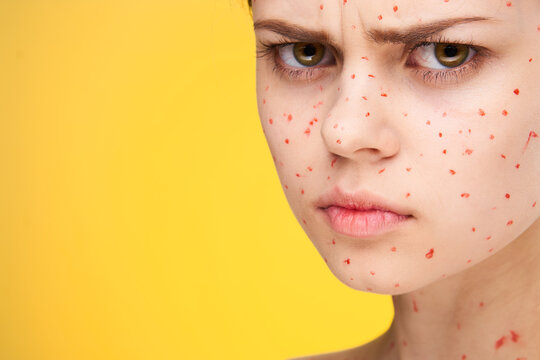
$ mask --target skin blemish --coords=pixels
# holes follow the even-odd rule
[[[332,245],[335,245],[336,244],[335,239],[332,239]]]
[[[304,195],[305,191],[304,193],[304,189],[301,189],[301,194]]]
[[[338,127],[338,123],[337,123],[336,124],[335,123],[333,127],[334,129]]]
[[[291,143],[290,142],[288,138],[287,138],[283,141],[287,144]]]
[[[311,172],[312,171],[314,170],[309,166],[308,165],[307,170]]]
[[[446,154],[447,152],[447,150],[445,148],[443,151],[443,154]]]
[[[400,286],[400,285],[401,284],[397,283],[394,285],[396,288]]]
[[[335,163],[337,160],[337,158],[334,158],[331,162],[331,167],[333,168]]]
[[[514,166],[519,169],[520,165],[519,163]]]
[[[410,172],[412,168],[406,168],[406,171],[409,172]]]
[[[375,272],[371,271],[370,272],[370,273],[372,276],[375,275]]]
[[[381,93],[382,98],[383,97],[387,97],[388,95],[385,93]]]
[[[396,250],[396,247],[392,247],[391,250],[392,252],[396,252],[397,248]]]
[[[342,143],[341,139],[337,139],[336,142],[336,143],[341,144]]]
[[[412,300],[413,304],[413,308],[414,312],[418,312],[417,304],[416,303],[415,299]]]
[[[475,232],[476,231],[475,227],[472,227],[472,232]]]
[[[524,152],[528,146],[529,142],[532,136],[533,137],[535,138],[538,137],[537,133],[533,131],[530,131],[529,134],[527,141],[524,148],[522,152]]]
[[[306,220],[304,219],[302,219],[303,223],[306,224],[307,224]]]
[[[507,116],[508,115],[508,111],[507,110],[503,110],[502,113],[503,116]]]
[[[431,248],[428,253],[425,254],[425,256],[427,259],[431,259],[432,258],[434,253],[434,249],[432,248]]]
[[[355,79],[355,74],[352,74],[351,77],[353,79]]]
[[[513,94],[519,95],[520,91],[517,87],[513,92],[515,93]]]
[[[513,220],[509,220],[506,225],[509,226],[513,224]]]
[[[442,117],[446,117],[447,115],[447,113],[445,112],[443,112]]]
[[[510,1],[506,2],[506,6],[509,7],[513,6],[512,5],[512,2],[508,2]]]
[[[463,198],[469,198],[470,194],[468,193],[462,193],[461,196]]]
[[[324,5],[322,3],[320,6],[320,10],[323,10],[324,9]]]
[[[379,14],[378,17],[379,20],[382,20],[382,15]]]
[[[285,184],[284,186],[287,190],[288,189],[288,185]]]
[[[494,135],[492,134],[491,133],[489,138],[492,140],[494,139]]]
[[[370,115],[370,114],[368,111],[365,115],[365,117],[369,117]]]
[[[425,123],[428,125],[430,125],[431,124],[429,120]]]
[[[513,342],[517,342],[519,337],[519,335],[513,331],[511,329],[510,331],[511,335],[511,339]]]
[[[479,307],[483,307],[484,306],[484,302],[481,301],[479,304]]]
[[[345,101],[348,102],[349,101],[349,97],[346,97]]]
[[[393,8],[393,11],[396,12],[398,11],[398,7],[396,4]]]
[[[465,152],[467,155],[471,155],[473,151],[473,149],[466,149]]]
[[[350,260],[348,257],[345,261],[344,259],[344,263],[349,264],[350,264]]]
[[[305,134],[309,136],[311,131],[309,128],[305,128],[307,129],[304,131],[304,135]]]
[[[536,203],[536,200],[532,205],[532,207],[535,207]]]
[[[273,124],[273,120],[271,117],[269,120],[269,124],[272,125]]]
[[[410,197],[410,193],[407,193],[406,196],[406,198]]]
[[[448,171],[453,175],[457,174],[455,173],[457,172],[451,169]]]
[[[466,359],[467,356],[464,354],[463,354],[461,359],[463,360],[467,360]]]
[[[481,116],[485,116],[485,111],[483,109],[479,109],[478,112],[479,115]]]
[[[373,78],[375,78],[375,76],[371,74],[368,74],[368,77]]]
[[[487,236],[486,239],[486,240],[490,240],[491,238],[491,236]]]
[[[505,196],[508,200],[510,198],[510,194],[506,193]]]
[[[442,138],[442,134],[443,133],[439,132],[439,137]]]
[[[506,159],[506,156],[503,154],[499,155],[504,159]]]
[[[499,349],[502,345],[503,346],[506,339],[506,336],[502,336],[502,337],[498,339],[495,343],[495,349]]]
[[[367,101],[368,100],[366,96],[362,96],[362,100],[363,99]]]
[[[385,171],[385,168],[383,168],[383,169],[378,171],[379,175],[380,174]]]
[[[364,56],[362,56],[361,59],[368,60],[369,60],[368,57]]]
[[[287,118],[287,119],[289,122],[292,121],[293,117],[292,118],[292,114],[289,114]]]

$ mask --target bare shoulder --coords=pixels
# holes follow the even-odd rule
[[[320,354],[306,356],[293,358],[286,360],[362,360],[377,359],[376,355],[377,345],[378,341],[373,341],[361,346],[345,350]]]

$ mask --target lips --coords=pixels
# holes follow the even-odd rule
[[[317,208],[326,209],[332,206],[335,206],[347,209],[364,211],[373,210],[385,211],[404,216],[412,216],[411,211],[405,207],[401,206],[375,194],[363,189],[353,192],[346,192],[338,186],[334,186],[331,190],[320,197],[316,203]]]
[[[386,199],[364,190],[357,191],[353,193],[348,193],[336,186],[329,192],[323,195],[319,200],[317,204],[318,210],[332,229],[338,233],[356,238],[372,238],[395,229],[406,224],[410,224],[413,217],[408,209],[392,203]]]

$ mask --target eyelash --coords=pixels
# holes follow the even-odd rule
[[[407,61],[405,65],[414,68],[413,72],[415,76],[420,76],[425,83],[442,83],[446,84],[451,83],[456,83],[478,70],[485,58],[489,56],[491,52],[488,49],[475,45],[471,42],[461,42],[451,41],[439,35],[406,47],[404,50],[407,55]],[[437,70],[431,69],[423,70],[415,66],[409,62],[410,55],[419,47],[439,43],[459,45],[464,45],[475,51],[474,56],[464,64],[450,70]],[[257,58],[269,57],[273,65],[272,71],[278,73],[280,77],[287,76],[289,80],[302,80],[309,81],[313,80],[317,73],[324,71],[324,67],[317,67],[291,68],[276,61],[279,48],[287,45],[296,44],[295,42],[291,42],[282,36],[279,40],[273,43],[269,42],[259,41],[263,49],[257,50]]]

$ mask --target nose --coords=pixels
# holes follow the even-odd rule
[[[367,76],[363,79],[358,74],[353,78],[350,70],[347,72],[343,71],[339,82],[340,86],[339,95],[335,97],[335,101],[322,125],[322,137],[327,148],[333,154],[359,162],[376,162],[380,159],[390,157],[399,152],[400,144],[399,139],[389,120],[392,113],[392,99],[389,94],[380,92],[376,82],[370,82],[372,79]]]

